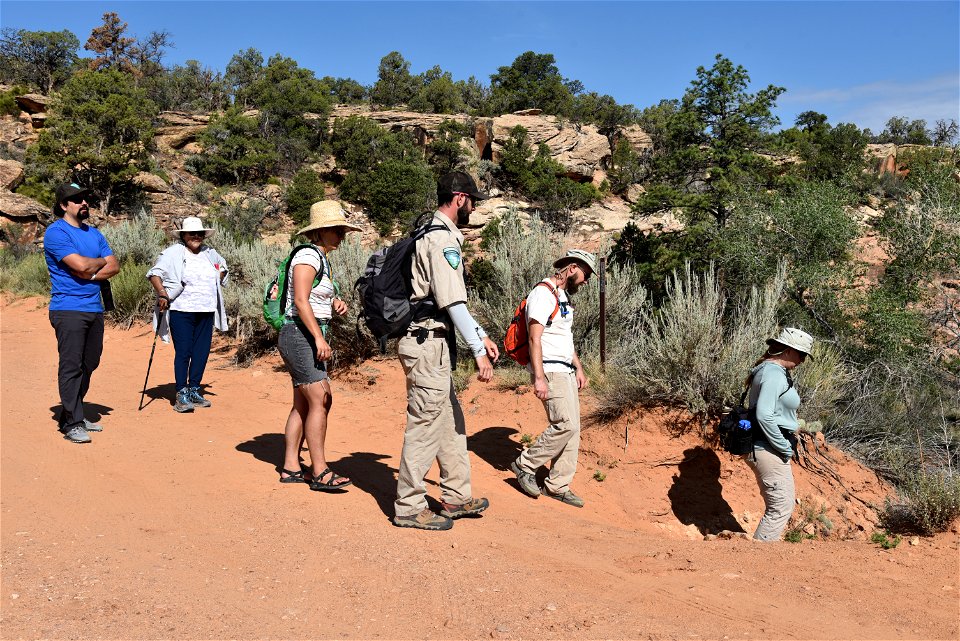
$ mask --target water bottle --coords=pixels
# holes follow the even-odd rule
[[[750,430],[752,426],[751,425],[750,421],[746,419],[741,419],[738,423],[738,424],[739,429],[746,430],[744,431]]]

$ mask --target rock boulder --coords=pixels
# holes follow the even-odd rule
[[[493,160],[498,162],[504,145],[508,141],[511,131],[517,126],[523,126],[527,131],[527,139],[534,151],[542,144],[546,144],[550,151],[551,157],[558,162],[566,169],[568,177],[581,182],[592,181],[595,173],[610,154],[610,147],[607,138],[599,133],[594,125],[584,125],[562,124],[555,116],[541,116],[511,114],[493,118]]]
[[[11,191],[16,189],[22,183],[24,176],[23,163],[13,160],[0,159],[0,187]]]

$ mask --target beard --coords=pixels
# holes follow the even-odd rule
[[[465,202],[457,211],[457,225],[461,227],[469,224],[470,217],[471,211],[469,203]]]
[[[89,208],[82,208],[77,211],[76,217],[78,221],[82,221],[87,219],[90,217],[90,213]]]
[[[569,295],[573,295],[577,293],[579,286],[576,281],[576,276],[571,274],[572,275],[568,275],[565,281],[564,288],[565,292]]]

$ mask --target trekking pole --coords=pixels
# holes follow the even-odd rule
[[[153,360],[160,327],[160,320],[158,317],[157,322],[157,326],[154,337],[147,370],[138,410],[140,412],[143,408],[143,401],[147,387],[147,383]]]

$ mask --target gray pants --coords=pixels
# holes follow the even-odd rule
[[[784,462],[780,455],[768,450],[763,443],[756,443],[755,448],[755,455],[750,453],[743,455],[744,459],[755,474],[766,507],[765,512],[754,534],[754,539],[761,541],[779,541],[791,517],[795,504],[795,494],[794,481],[790,461]]]
[[[407,399],[407,423],[399,469],[395,515],[400,516],[413,516],[427,508],[425,477],[435,461],[439,463],[440,475],[441,502],[460,505],[472,499],[469,460],[463,413],[454,391],[448,347],[444,339],[430,338],[421,343],[412,337],[402,337],[398,343],[398,353],[406,375]]]
[[[103,314],[94,312],[64,311],[51,310],[48,315],[56,335],[59,355],[58,384],[62,410],[59,420],[62,429],[67,430],[84,422],[83,400],[88,390],[92,373],[99,366],[103,343],[104,329]]]
[[[519,459],[519,466],[525,471],[535,475],[538,468],[550,462],[550,472],[544,483],[545,488],[552,494],[562,494],[568,490],[576,472],[580,439],[580,417],[579,392],[575,372],[547,372],[548,398],[543,403],[549,424],[533,445],[522,453]]]

